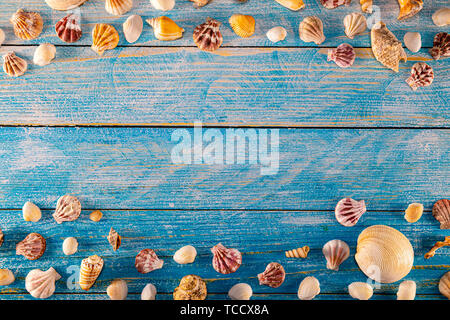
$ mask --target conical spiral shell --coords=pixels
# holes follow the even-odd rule
[[[404,280],[406,281],[401,282],[397,293],[397,300],[414,300],[416,293],[416,284],[414,281],[408,280]]]
[[[285,7],[291,10],[296,11],[297,11],[305,7],[303,0],[275,0],[276,2]]]
[[[300,39],[306,42],[313,42],[318,45],[324,42],[325,38],[323,31],[323,23],[318,17],[314,16],[308,16],[300,23],[299,28],[299,33]]]
[[[142,249],[138,254],[135,259],[135,266],[138,272],[144,274],[148,273],[155,270],[160,269],[163,267],[164,261],[159,259],[154,250],[150,249]]]
[[[228,274],[236,272],[239,267],[241,266],[242,262],[242,256],[240,252],[236,249],[231,248],[227,248],[220,243],[210,249],[214,256],[213,257],[212,264],[214,269],[218,272],[224,274]]]
[[[94,255],[82,260],[80,271],[79,284],[82,289],[87,291],[91,288],[100,274],[103,268],[104,262],[102,258],[96,255]]]
[[[46,249],[46,240],[40,234],[36,233],[30,233],[25,239],[20,242],[16,245],[16,255],[22,255],[29,260],[36,260],[40,258],[44,253]]]
[[[72,43],[78,41],[82,35],[82,31],[79,22],[81,16],[71,13],[64,17],[56,23],[55,28],[56,33],[61,40],[68,43]]]
[[[450,301],[450,271],[449,271],[442,276],[439,282],[439,287],[438,287],[441,294],[448,298]]]
[[[43,20],[40,14],[36,12],[27,12],[20,8],[10,19],[10,21],[13,26],[15,35],[19,38],[24,40],[28,40],[35,39],[40,35],[43,29]]]
[[[352,66],[356,58],[356,54],[354,49],[350,44],[344,43],[333,49],[328,49],[327,61],[334,61],[338,66],[342,68],[346,68]],[[345,216],[339,215],[339,218],[346,219],[350,218],[350,216]],[[350,222],[347,219],[346,222]],[[341,214],[344,212],[340,212]],[[338,215],[335,216],[338,217]]]
[[[29,272],[25,280],[25,288],[34,298],[45,299],[49,297],[54,294],[55,288],[55,281],[59,280],[61,277],[56,271],[53,266],[46,271],[42,271],[38,269],[35,269]]]
[[[147,19],[147,22],[153,29],[155,37],[159,40],[166,41],[170,41],[178,39],[182,37],[185,30],[177,25],[173,20],[165,16],[160,17]]]
[[[372,13],[373,9],[373,0],[360,0],[361,10],[364,12],[368,13]]]
[[[345,34],[346,34],[348,38],[352,39],[357,35],[361,34],[365,32],[367,28],[367,23],[366,19],[362,14],[354,12],[345,16],[343,22],[345,29]]]
[[[6,74],[13,77],[17,77],[22,75],[26,72],[28,64],[25,60],[17,56],[16,56],[14,52],[8,52],[10,53],[6,53],[3,57],[3,69]]]
[[[342,198],[337,204],[335,210],[335,215],[338,222],[342,225],[348,227],[354,226],[360,218],[366,211],[365,200],[357,201],[350,198]]]
[[[55,211],[53,215],[54,218],[57,223],[60,224],[63,222],[74,221],[80,216],[81,212],[81,203],[76,197],[68,195],[64,195],[58,199]]]
[[[284,282],[285,278],[285,271],[281,264],[274,262],[270,262],[266,267],[265,271],[257,275],[259,282],[260,285],[266,285],[273,288],[278,288]]]
[[[247,38],[252,36],[254,34],[255,30],[255,20],[252,16],[248,15],[236,14],[234,14],[230,17],[229,22],[231,27],[235,33],[239,36],[243,38]]]
[[[299,286],[298,293],[298,298],[301,300],[311,300],[320,293],[320,284],[317,278],[316,278],[312,276],[309,276],[302,280],[302,281]]]
[[[121,236],[111,227],[110,231],[107,237],[108,241],[112,247],[115,252],[120,246],[121,244]]]
[[[93,43],[91,47],[93,50],[101,56],[105,50],[111,50],[118,46],[119,38],[119,34],[113,26],[106,24],[96,24],[92,32]]]
[[[413,65],[411,69],[410,77],[406,81],[411,88],[415,91],[417,88],[421,87],[430,86],[433,81],[434,77],[434,73],[432,67],[427,64],[423,62],[418,62]],[[420,219],[421,213],[419,217]],[[422,209],[423,212],[423,206]]]
[[[348,286],[348,290],[351,297],[360,300],[368,300],[372,297],[373,293],[373,289],[368,283],[362,282],[353,282]]]
[[[285,253],[286,257],[291,258],[307,258],[307,256],[310,250],[309,246],[304,246],[295,249],[286,251]]]
[[[403,234],[394,228],[383,225],[376,225],[367,228],[361,232],[358,238],[357,245],[357,251],[355,255],[355,259],[359,267],[365,275],[376,281],[383,283],[390,283],[398,281],[407,275],[410,271],[413,265],[414,259],[414,252],[410,242]]]
[[[327,263],[327,269],[338,271],[341,264],[349,257],[350,251],[349,246],[344,241],[335,239],[327,242],[323,247],[322,251],[326,259]]]
[[[218,49],[223,43],[223,39],[222,35],[220,31],[220,27],[221,23],[215,19],[207,18],[206,22],[199,25],[194,29],[193,38],[195,43],[199,49],[208,52],[212,52]]]
[[[131,0],[105,0],[105,10],[109,13],[113,15],[118,16],[122,15],[131,10],[133,6],[133,1]]]
[[[88,0],[45,0],[46,3],[53,9],[63,11],[73,9],[83,4],[83,3]]]
[[[385,66],[393,71],[398,72],[399,68],[399,64],[400,60],[407,61],[407,57],[405,52],[400,41],[389,31],[384,23],[380,21],[372,27],[371,34],[371,43],[372,51],[376,59]]]
[[[174,300],[205,300],[207,295],[207,291],[206,284],[202,279],[202,278],[196,275],[187,275],[182,278],[178,287],[174,290],[173,294]]]
[[[432,210],[433,217],[440,222],[440,228],[443,229],[450,229],[450,201],[447,199],[441,199],[434,204]]]
[[[397,18],[399,20],[403,20],[411,17],[418,13],[423,7],[423,0],[398,0],[399,6],[400,6],[400,10],[399,14]]]

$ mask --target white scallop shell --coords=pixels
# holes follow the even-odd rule
[[[229,297],[233,300],[250,300],[251,297],[253,293],[251,286],[245,283],[238,283],[231,288],[228,293]]]
[[[354,13],[349,14],[344,18],[343,22],[345,29],[345,34],[346,34],[348,38],[353,39],[355,35],[361,34],[365,32],[367,28],[367,23],[366,19],[362,14],[354,12]]]
[[[338,271],[341,264],[349,257],[350,251],[349,246],[344,241],[335,239],[327,242],[323,247],[322,251],[327,261],[327,269]]]
[[[373,288],[368,283],[364,282],[352,282],[348,287],[348,289],[350,296],[356,299],[361,300],[368,300],[372,297],[373,293]]]
[[[311,300],[320,293],[320,284],[318,280],[316,278],[312,276],[308,276],[301,282],[298,291],[298,298],[301,300]]]
[[[313,42],[318,45],[319,45],[325,41],[325,37],[323,31],[323,24],[319,17],[313,16],[308,16],[300,23],[299,28],[299,35],[301,40],[305,42]]]
[[[156,294],[157,294],[157,290],[155,286],[152,284],[150,283],[146,285],[142,291],[141,296],[141,300],[155,300]]]
[[[401,283],[400,282],[399,288],[397,294],[397,300],[414,300],[416,293],[416,284],[414,281],[410,280],[406,280]]]
[[[25,285],[26,289],[33,297],[41,299],[45,299],[49,297],[54,294],[55,288],[55,281],[59,280],[61,277],[52,266],[46,271],[42,271],[38,269],[35,269],[29,272],[25,280]]]

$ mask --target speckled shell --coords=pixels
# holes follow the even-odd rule
[[[415,299],[416,291],[416,284],[414,281],[410,280],[406,280],[402,282],[401,282],[398,289],[397,296],[397,300],[413,300]]]
[[[365,275],[374,280],[383,283],[390,283],[398,281],[407,275],[410,271],[413,265],[414,259],[414,252],[410,242],[403,234],[394,228],[383,225],[376,225],[367,228],[361,232],[358,238],[357,245],[357,251],[355,255],[355,259],[359,267]]]
[[[209,0],[189,0],[194,3],[193,4],[195,8],[199,8],[204,6],[208,4],[211,1]]]
[[[337,204],[335,208],[335,216],[338,222],[342,225],[348,227],[354,226],[360,218],[366,211],[365,200],[357,201],[351,198],[342,198]]]
[[[45,0],[46,3],[53,9],[63,11],[73,9],[83,4],[83,3],[88,0]]]
[[[119,35],[115,28],[108,24],[96,24],[92,32],[93,43],[91,49],[100,55],[103,55],[104,51],[114,49],[118,45],[119,39]]]
[[[61,40],[67,43],[73,43],[79,40],[82,35],[82,31],[80,25],[80,16],[76,14],[70,13],[64,17],[56,23],[55,28],[56,33]]]
[[[425,259],[428,259],[434,256],[437,250],[442,247],[446,246],[450,246],[450,236],[446,236],[444,240],[445,241],[437,241],[433,247],[424,255]]]
[[[131,0],[105,0],[105,10],[109,13],[113,15],[118,16],[122,15],[131,10],[133,6],[133,1]]]
[[[443,229],[450,229],[450,201],[447,199],[441,199],[436,202],[433,206],[432,211],[433,217],[440,222],[440,228]]]
[[[15,281],[15,277],[12,271],[8,269],[0,269],[0,286],[6,286],[11,284]]]
[[[308,16],[300,23],[299,28],[299,35],[301,40],[305,42],[313,42],[318,45],[324,42],[325,38],[323,31],[323,23],[318,17],[314,16]]]
[[[159,40],[166,41],[170,41],[178,39],[182,37],[185,30],[177,25],[173,20],[165,16],[160,17],[147,19],[146,21],[153,29],[155,37]]]
[[[9,52],[4,55],[3,56],[3,69],[6,74],[13,77],[17,77],[22,75],[26,72],[28,64],[25,60],[17,56],[16,56],[14,52]]]
[[[423,7],[423,0],[398,0],[400,10],[399,14],[397,18],[399,20],[403,20],[411,17],[418,13]]]
[[[61,277],[52,266],[46,271],[35,269],[29,272],[25,280],[25,288],[34,298],[45,299],[49,297],[54,294],[55,288],[55,281],[61,279]]]
[[[384,23],[380,21],[374,25],[371,31],[371,43],[372,51],[376,59],[385,66],[393,71],[398,72],[399,68],[399,64],[400,60],[407,61],[407,57],[405,52],[400,41],[389,31]]]
[[[310,250],[309,246],[304,246],[299,248],[291,250],[285,252],[286,257],[291,258],[307,258],[307,256]]]
[[[215,19],[207,18],[206,22],[199,25],[194,29],[193,35],[193,39],[198,48],[203,51],[212,52],[218,49],[223,43],[223,39],[222,35],[220,31],[220,27],[221,23]]]
[[[284,282],[285,278],[285,271],[282,265],[278,263],[274,262],[270,262],[266,267],[265,271],[257,275],[259,282],[260,285],[266,285],[273,288],[278,288]]]
[[[299,286],[298,293],[298,298],[301,300],[311,300],[320,293],[320,284],[316,277],[310,276],[309,276],[302,280],[302,281]]]
[[[297,11],[305,7],[303,0],[275,0],[276,2],[285,7],[291,10],[296,11]]]
[[[360,0],[361,10],[366,13],[372,13],[373,9],[373,1],[371,0]]]
[[[36,260],[40,258],[44,253],[46,249],[46,241],[43,236],[37,233],[31,233],[25,237],[25,239],[20,242],[16,245],[16,255],[22,255],[29,260]]]
[[[417,222],[421,217],[423,213],[423,205],[419,203],[411,203],[405,211],[405,215],[404,216],[405,220],[411,223]]]
[[[232,300],[250,300],[251,297],[253,293],[251,286],[245,283],[239,283],[235,285],[229,290],[228,295]]]
[[[162,268],[164,263],[163,260],[160,260],[154,251],[155,250],[149,249],[142,249],[138,254],[135,259],[135,266],[138,272],[145,274],[155,270],[160,269]]]
[[[440,293],[446,297],[450,300],[450,271],[449,271],[442,276],[439,282],[439,286],[438,286]]]
[[[207,291],[206,284],[199,276],[195,275],[187,275],[182,278],[178,287],[175,289],[173,294],[174,300],[205,300],[207,295]]]
[[[81,203],[76,197],[68,195],[64,195],[58,199],[55,211],[53,214],[54,219],[59,225],[63,222],[73,221],[79,218],[81,211]]]
[[[345,34],[346,34],[348,38],[352,39],[357,35],[361,34],[365,32],[367,28],[367,23],[366,19],[362,14],[354,12],[345,16],[344,20],[343,18],[343,22],[345,29]]]
[[[213,253],[213,257],[212,264],[214,269],[218,272],[224,274],[228,274],[236,272],[239,267],[241,266],[242,262],[242,255],[237,249],[227,248],[220,243],[211,248],[211,252]]]
[[[143,28],[143,22],[142,18],[138,15],[132,15],[127,18],[127,19],[123,24],[123,32],[126,39],[129,43],[133,43],[137,41],[139,38],[142,32]]]
[[[434,12],[432,16],[433,23],[437,26],[442,27],[450,24],[450,8],[448,7],[443,7]]]
[[[438,60],[442,57],[449,57],[450,55],[450,35],[445,32],[441,32],[437,34],[434,36],[433,46],[430,50],[430,53],[433,58],[433,59]]]
[[[96,280],[100,274],[104,266],[104,262],[102,258],[96,255],[94,255],[82,260],[80,269],[79,284],[82,289],[87,291],[93,286]]]
[[[255,20],[252,16],[248,15],[236,14],[234,14],[230,17],[229,22],[231,27],[235,33],[239,36],[243,38],[247,38],[252,36],[254,34],[255,30]]]
[[[112,282],[107,288],[107,294],[111,300],[125,300],[127,296],[128,292],[128,287],[126,281],[125,281],[121,279],[116,279],[112,281]]]
[[[368,300],[372,297],[373,293],[373,289],[368,283],[364,282],[352,282],[348,287],[348,291],[351,297],[355,299],[362,300]]]
[[[413,65],[411,69],[411,73],[409,78],[405,80],[414,91],[418,89],[416,88],[428,86],[432,84],[434,77],[434,73],[432,67],[427,64],[423,62],[418,62]]]
[[[335,239],[327,242],[323,247],[322,251],[326,259],[327,263],[327,269],[338,271],[341,264],[349,257],[350,251],[349,246],[344,241]]]
[[[354,50],[352,46],[346,43],[344,43],[333,49],[328,49],[328,54],[327,61],[333,61],[340,67],[345,68],[350,67],[354,63],[356,56],[355,50]],[[343,218],[342,215],[341,218]]]
[[[21,39],[26,40],[36,39],[41,33],[43,29],[43,20],[40,14],[36,12],[27,12],[22,9],[20,9],[10,18],[10,22],[13,26],[14,32],[17,37]]]
[[[1,247],[4,241],[4,232],[3,234],[1,227],[0,230],[0,247]]]
[[[337,7],[342,5],[346,5],[346,6],[350,4],[351,0],[320,0],[321,4],[326,8],[329,9],[333,9]]]
[[[111,245],[114,251],[115,251],[120,247],[121,243],[121,237],[111,226],[111,228],[107,237],[108,241]]]

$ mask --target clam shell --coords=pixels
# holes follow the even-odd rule
[[[432,16],[433,23],[437,26],[442,27],[450,24],[450,8],[446,7],[443,7],[434,12]]]
[[[260,285],[266,285],[273,288],[278,288],[284,282],[285,278],[285,271],[281,264],[274,262],[270,262],[266,267],[265,271],[257,275],[259,282]]]
[[[443,229],[450,229],[450,201],[447,199],[441,199],[436,202],[433,206],[432,211],[433,217],[440,222],[440,228]]]
[[[254,34],[255,30],[255,20],[252,16],[248,15],[236,14],[234,14],[230,17],[229,22],[231,27],[235,33],[239,36],[243,38],[247,38],[252,36]]]
[[[445,241],[437,241],[433,247],[424,255],[425,259],[428,259],[434,256],[437,250],[442,247],[446,246],[450,246],[450,236],[446,236],[444,240]]]
[[[366,211],[365,200],[357,201],[350,198],[342,198],[337,204],[335,210],[335,216],[338,222],[342,225],[348,227],[354,226],[360,218]]]
[[[33,58],[33,63],[40,66],[44,66],[50,64],[53,59],[55,58],[56,52],[56,47],[51,44],[46,43],[39,45],[36,49]]]
[[[27,201],[22,208],[22,214],[25,221],[29,221],[36,222],[40,220],[42,216],[41,210],[34,203]]]
[[[26,72],[28,64],[25,60],[17,56],[16,56],[14,52],[9,52],[4,55],[3,56],[3,69],[6,74],[13,77],[17,77],[22,75]]]
[[[128,287],[126,281],[125,281],[121,279],[116,279],[112,281],[112,282],[107,288],[107,294],[111,300],[125,300],[127,296],[128,292]]]
[[[413,300],[415,299],[416,291],[416,284],[414,281],[408,280],[404,280],[406,281],[401,282],[397,293],[397,300]]]
[[[373,289],[368,283],[362,282],[352,282],[348,287],[348,291],[351,297],[360,300],[368,300],[372,297],[373,293]]]
[[[182,278],[178,287],[175,289],[173,294],[174,300],[205,300],[207,295],[207,291],[206,284],[199,276],[195,275],[187,275]]]
[[[348,6],[350,4],[351,0],[320,0],[321,4],[326,8],[329,9],[333,9],[339,6],[344,5]]]
[[[422,44],[421,37],[420,33],[416,32],[406,32],[404,36],[404,43],[405,45],[410,51],[415,53],[419,51],[421,47]]]
[[[318,17],[314,16],[308,16],[300,23],[299,28],[299,33],[300,39],[306,42],[313,42],[318,45],[324,42],[325,38],[323,31],[323,23]]]
[[[349,257],[350,251],[349,246],[344,241],[335,239],[327,242],[323,247],[322,251],[326,259],[327,263],[327,269],[338,271],[341,264]]]
[[[55,281],[59,280],[61,277],[56,271],[53,266],[46,271],[42,271],[38,269],[35,269],[29,272],[25,280],[25,288],[34,298],[45,299],[49,297],[54,294],[55,288]]]
[[[297,11],[305,7],[303,0],[275,0],[276,2],[285,7],[291,10],[296,11]]]
[[[440,293],[446,297],[450,300],[450,271],[449,271],[442,276],[439,282],[439,286],[438,286]]]
[[[104,262],[102,258],[96,255],[94,255],[82,260],[80,269],[79,284],[82,289],[87,291],[91,288],[100,274],[104,266]]]
[[[253,293],[251,286],[245,283],[239,283],[235,285],[229,290],[228,295],[232,300],[250,300],[251,297]]]
[[[195,8],[199,8],[204,6],[208,4],[211,1],[209,0],[189,0],[194,3],[193,4]]]
[[[88,0],[45,0],[46,3],[53,9],[63,11],[73,9],[83,4],[83,3]]]
[[[423,205],[419,203],[411,203],[405,211],[405,215],[404,216],[405,220],[411,223],[417,222],[421,217],[423,213]]]
[[[365,32],[367,28],[367,23],[366,19],[362,14],[354,12],[345,16],[343,22],[345,29],[345,34],[346,34],[348,38],[353,39],[355,35],[357,35],[361,34]]]
[[[20,9],[10,18],[10,22],[13,26],[15,35],[19,38],[24,40],[28,40],[35,39],[40,35],[43,29],[43,20],[39,13],[35,12],[27,12],[22,9]]]
[[[68,195],[64,195],[58,199],[55,211],[53,214],[55,220],[59,225],[63,222],[72,221],[78,219],[81,213],[81,206],[80,202],[76,197]]]
[[[155,286],[153,284],[149,283],[143,288],[141,295],[141,300],[155,300],[156,294],[157,294],[157,290]]]
[[[139,38],[142,32],[143,28],[143,22],[142,18],[138,15],[132,15],[127,18],[123,25],[123,32],[126,39],[129,43],[133,43],[137,41]]]
[[[241,266],[242,262],[242,256],[240,252],[236,249],[227,248],[220,243],[210,249],[214,256],[213,257],[212,264],[214,269],[218,272],[224,274],[228,274],[236,272],[239,267]]]
[[[31,233],[25,237],[25,239],[20,242],[16,245],[16,255],[22,255],[29,260],[36,260],[40,258],[44,253],[46,249],[46,241],[43,236],[37,233]]]
[[[223,41],[223,37],[220,31],[220,27],[221,23],[215,19],[207,18],[206,22],[199,25],[194,29],[193,35],[193,39],[198,48],[203,51],[212,52],[218,49],[222,45]]]
[[[384,23],[380,21],[374,25],[371,31],[371,41],[372,51],[376,59],[385,66],[393,71],[398,72],[399,68],[399,64],[400,60],[407,61],[407,57],[405,52],[402,47],[402,43],[389,31]]]
[[[301,300],[311,300],[320,293],[320,284],[317,278],[313,277],[314,276],[310,276],[303,279],[299,286],[298,293],[298,298]]]
[[[63,251],[65,255],[72,255],[76,253],[78,249],[78,241],[73,237],[67,237],[63,242]]]
[[[155,37],[160,40],[165,41],[170,41],[178,39],[182,37],[185,30],[177,25],[174,21],[169,18],[165,16],[160,17],[147,19],[147,23],[152,26],[154,33]]]
[[[159,259],[154,250],[150,249],[142,249],[138,254],[135,259],[135,266],[139,273],[145,274],[155,270],[160,269],[163,267],[164,261]]]
[[[275,43],[281,41],[285,39],[287,35],[287,32],[285,28],[280,26],[270,29],[266,34],[267,38],[272,42]]]
[[[399,14],[397,18],[399,20],[403,20],[411,17],[418,13],[423,7],[423,0],[398,0],[400,10]]]
[[[366,13],[372,13],[373,9],[373,1],[371,0],[360,0],[361,10]]]
[[[133,1],[131,0],[105,0],[105,10],[112,15],[119,16],[124,14],[132,9],[133,5]]]
[[[174,8],[175,4],[175,0],[150,0],[151,5],[157,10],[166,11],[172,10]]]
[[[92,221],[97,222],[101,220],[103,215],[101,211],[99,210],[95,210],[90,213],[89,218]]]
[[[406,81],[411,88],[415,91],[419,87],[423,87],[431,85],[433,81],[434,77],[434,73],[432,68],[427,64],[423,62],[418,62],[412,66],[411,71],[410,77]],[[419,219],[421,215],[423,210],[423,205],[422,209],[413,213],[412,208],[408,213],[408,217],[412,219],[416,218]],[[417,216],[413,216],[414,213]],[[405,217],[406,219],[406,214]]]
[[[350,67],[354,63],[356,56],[355,50],[354,50],[352,46],[346,43],[344,43],[333,49],[328,49],[328,54],[327,61],[334,61],[339,67],[344,68]],[[345,218],[341,216],[340,216],[340,218]]]
[[[101,56],[107,50],[111,50],[118,46],[119,38],[119,34],[113,26],[106,24],[96,24],[92,32],[93,43],[91,49],[97,53]]]
[[[183,246],[183,247],[176,251],[173,257],[174,261],[179,264],[186,264],[193,263],[195,260],[197,253],[196,248],[190,245],[186,245],[188,246]]]
[[[15,281],[15,277],[11,270],[7,269],[0,269],[0,286],[5,286],[9,285]]]
[[[309,246],[304,246],[299,248],[291,250],[285,252],[286,257],[291,258],[307,258],[307,256],[310,250]]]
[[[107,237],[108,241],[111,245],[114,251],[115,251],[120,247],[121,243],[121,237],[111,226],[111,228]]]
[[[4,43],[5,39],[5,34],[3,30],[1,28],[0,31],[0,46]]]
[[[385,283],[390,283],[398,281],[407,275],[410,271],[413,265],[414,259],[414,252],[410,242],[403,234],[394,228],[383,225],[376,225],[367,228],[361,232],[358,238],[357,245],[357,251],[355,255],[355,259],[359,267],[366,276],[378,282]]]

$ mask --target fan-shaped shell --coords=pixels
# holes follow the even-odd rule
[[[348,38],[352,39],[357,35],[361,34],[365,32],[367,28],[367,23],[366,19],[362,14],[354,12],[345,16],[343,22],[345,29],[345,34],[346,34]]]
[[[54,294],[55,288],[55,281],[59,280],[61,277],[56,271],[53,266],[46,271],[42,271],[38,269],[35,269],[29,272],[25,280],[25,288],[34,298],[45,299],[49,297]]]
[[[362,282],[352,282],[348,287],[348,291],[351,297],[360,300],[368,300],[372,297],[373,293],[373,289],[368,283]]]
[[[128,287],[126,281],[125,281],[121,279],[116,279],[112,281],[112,282],[107,288],[107,294],[111,300],[125,300],[127,296],[128,292]]]
[[[446,297],[450,300],[450,271],[449,271],[442,276],[439,282],[439,289],[440,293]]]
[[[373,1],[371,0],[360,0],[361,10],[364,12],[368,13],[372,13],[373,9]]]
[[[56,23],[55,28],[56,33],[61,40],[68,43],[72,43],[78,41],[82,35],[82,31],[80,25],[80,16],[76,14],[70,13],[64,17]]]
[[[212,264],[214,269],[218,272],[224,274],[235,273],[242,263],[242,256],[240,252],[236,249],[231,248],[227,248],[220,243],[210,249],[214,256],[213,257]]]
[[[308,16],[300,23],[299,28],[299,33],[300,39],[306,42],[313,42],[318,45],[324,42],[325,38],[323,31],[323,23],[318,17],[314,16]]]
[[[285,7],[291,10],[296,11],[297,11],[305,7],[303,0],[275,0],[276,2]]]
[[[316,278],[312,276],[309,276],[302,280],[302,281],[299,286],[298,293],[298,298],[301,300],[311,300],[320,293],[320,284],[317,278]]]
[[[253,293],[251,286],[245,283],[239,283],[235,285],[229,290],[228,295],[232,300],[250,300],[251,297]]]
[[[402,60],[406,62],[407,61],[407,57],[405,52],[400,41],[389,31],[384,23],[380,21],[373,26],[371,32],[371,43],[372,51],[376,59],[385,66],[393,71],[398,72],[399,68],[399,62]]]
[[[94,255],[82,260],[80,271],[79,284],[82,289],[87,291],[92,287],[103,269],[104,263],[103,259],[97,255]]]
[[[450,8],[448,7],[443,7],[434,12],[432,16],[433,23],[437,26],[442,27],[450,24]]]
[[[142,249],[138,254],[135,259],[135,266],[139,273],[145,274],[155,270],[160,269],[163,267],[164,261],[159,259],[154,250],[150,249]]]
[[[108,24],[96,24],[92,32],[93,43],[91,47],[93,50],[101,56],[107,50],[111,50],[117,47],[119,40],[119,35],[115,28]]]
[[[365,200],[357,201],[350,198],[342,198],[337,204],[335,210],[335,215],[338,222],[342,225],[348,227],[354,226],[360,218],[366,211]]]
[[[433,217],[440,222],[440,228],[443,229],[450,229],[450,201],[447,199],[441,199],[434,204],[432,210]]]
[[[403,20],[411,17],[418,13],[423,7],[423,0],[398,0],[399,5],[400,7],[400,11],[397,19],[399,20]]]
[[[252,36],[254,34],[255,30],[255,20],[252,16],[248,15],[236,14],[234,14],[230,17],[229,22],[231,27],[235,33],[239,36],[243,38],[247,38]]]
[[[286,257],[291,258],[307,258],[307,256],[310,250],[309,246],[304,246],[295,249],[286,251],[285,253]]]
[[[185,30],[177,25],[173,20],[165,16],[160,17],[147,19],[147,23],[152,26],[154,33],[155,37],[160,40],[165,41],[170,41],[178,39],[182,37]]]
[[[131,0],[105,0],[105,10],[109,13],[113,15],[118,16],[122,15],[131,10],[133,6],[133,1]]]
[[[265,271],[257,275],[259,282],[260,285],[266,285],[270,287],[275,288],[279,287],[284,282],[285,278],[285,271],[282,265],[278,263],[274,262],[270,262],[266,267]]]
[[[382,283],[390,283],[398,281],[407,275],[410,271],[413,265],[414,259],[414,252],[410,242],[403,234],[394,228],[383,225],[376,225],[367,228],[361,232],[358,238],[357,245],[357,251],[355,255],[355,259],[359,267],[369,278]]]
[[[109,234],[107,238],[113,249],[115,251],[120,247],[121,243],[121,236],[111,227]]]
[[[450,55],[450,36],[448,33],[444,32],[439,32],[441,33],[436,34],[433,41],[433,46],[430,50],[430,53],[433,58],[433,59],[438,60],[442,57],[449,57]]]
[[[14,32],[17,37],[24,40],[29,40],[37,38],[41,33],[43,29],[43,20],[40,14],[36,12],[27,12],[22,9],[18,9],[13,15],[10,19],[10,21],[13,26]]]
[[[432,67],[427,64],[423,62],[418,62],[413,65],[411,71],[410,77],[406,81],[411,88],[415,91],[417,88],[421,87],[430,86],[433,81],[434,77],[434,73]],[[421,213],[419,217],[420,219]],[[423,212],[423,206],[422,209]]]
[[[53,9],[63,11],[73,9],[83,4],[83,3],[88,0],[45,0],[46,3]]]
[[[74,221],[80,216],[81,212],[81,204],[79,200],[75,197],[70,195],[64,195],[58,199],[55,211],[53,215],[54,218],[57,223],[60,224],[63,222]]]
[[[350,4],[351,0],[320,0],[321,4],[326,8],[329,9],[333,9],[339,6],[344,5],[348,6]]]
[[[335,239],[327,242],[323,247],[322,251],[326,259],[327,263],[327,269],[338,271],[341,264],[349,257],[350,251],[349,246],[344,241]]]
[[[17,56],[16,56],[14,52],[9,52],[4,55],[3,56],[3,69],[6,74],[13,77],[17,77],[22,75],[26,72],[28,64],[25,60]]]
[[[397,300],[414,300],[416,293],[416,284],[414,281],[410,280],[406,280],[402,282],[401,281],[397,294]]]
[[[205,300],[207,295],[207,291],[206,284],[199,276],[195,275],[187,275],[182,278],[178,287],[175,289],[173,294],[174,300]]]
[[[344,68],[350,67],[354,63],[356,56],[355,50],[354,50],[352,46],[346,43],[344,43],[333,49],[328,49],[328,54],[327,61],[334,61],[339,67]],[[343,217],[345,216],[341,216],[339,217],[345,219],[345,218],[349,219],[350,217],[351,216]]]
[[[138,15],[132,15],[127,18],[127,19],[123,24],[123,32],[126,39],[129,43],[133,43],[137,41],[139,38],[142,32],[143,28],[143,23],[142,18]]]
[[[22,255],[29,260],[36,260],[40,258],[44,253],[46,249],[46,241],[43,236],[37,233],[31,233],[25,237],[25,239],[20,242],[16,245],[16,255]]]
[[[9,285],[15,281],[15,277],[11,270],[7,269],[0,269],[0,286],[5,286]]]
[[[199,49],[208,52],[212,52],[218,49],[223,43],[223,39],[222,35],[220,31],[220,27],[221,23],[215,19],[207,18],[206,22],[199,25],[194,29],[193,38],[195,43]]]

